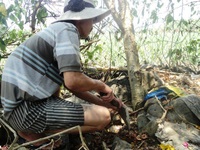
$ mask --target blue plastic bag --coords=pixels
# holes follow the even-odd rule
[[[144,101],[148,100],[148,99],[156,97],[160,100],[165,99],[167,99],[167,95],[172,91],[170,90],[169,89],[165,87],[163,87],[159,88],[159,89],[149,93],[145,96]]]

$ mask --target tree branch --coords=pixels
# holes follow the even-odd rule
[[[36,15],[38,10],[41,6],[41,4],[43,0],[39,0],[39,1],[36,5],[35,9],[32,14],[31,19],[32,17],[31,21],[31,25],[30,26],[32,30],[33,33],[35,30],[36,19]]]
[[[119,14],[115,8],[115,0],[110,0],[110,4],[108,1],[109,0],[104,0],[104,2],[106,5],[111,11],[112,16],[115,21],[118,25],[120,29],[122,32],[123,34],[124,32],[124,28],[123,27],[122,20]]]

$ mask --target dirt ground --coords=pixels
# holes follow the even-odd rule
[[[133,113],[130,117],[131,123],[131,128],[129,132],[127,128],[120,120],[116,119],[110,127],[110,128],[102,132],[98,132],[90,134],[85,134],[85,138],[87,145],[90,150],[110,150],[127,149],[122,146],[118,146],[114,145],[114,142],[117,136],[119,138],[117,142],[120,143],[125,142],[130,148],[126,148],[128,149],[139,150],[161,150],[160,143],[155,136],[148,136],[148,134],[144,133],[140,133],[138,132],[137,121],[137,113]],[[163,69],[159,69],[157,68],[154,70],[164,83],[179,88],[187,94],[195,94],[199,96],[200,96],[200,74],[195,74],[192,72],[188,72],[187,70],[183,70],[182,72],[175,70]],[[71,145],[72,149],[77,149],[81,146],[75,140],[71,140]],[[125,103],[130,106],[130,102],[125,101],[127,102]],[[125,93],[128,94],[130,93]]]
[[[129,131],[124,124],[124,123],[118,115],[116,114],[113,118],[112,124],[105,130],[101,132],[96,132],[88,134],[83,134],[84,139],[85,143],[89,149],[90,150],[124,150],[128,149],[139,150],[161,150],[160,146],[160,142],[158,141],[156,137],[152,136],[150,137],[148,134],[144,133],[139,133],[137,125],[137,111],[134,112],[136,113],[131,113],[130,117],[131,123],[131,127]],[[199,96],[200,96],[200,74],[195,74],[191,72],[186,71],[180,72],[176,72],[172,70],[164,69],[160,69],[156,68],[154,70],[164,83],[167,84],[177,87],[184,91],[185,93],[190,94],[195,94]],[[64,148],[63,150],[72,150],[85,149],[80,147],[82,143],[80,139],[79,135],[69,135],[69,143],[68,148]],[[125,104],[129,106],[131,105],[130,101],[126,100],[125,99]],[[129,91],[124,91],[126,92],[125,96],[130,95]],[[126,90],[128,89],[127,87]]]
[[[130,118],[131,120],[131,128],[129,132],[126,127],[121,127],[120,123],[116,121],[109,130],[107,130],[101,133],[98,133],[98,136],[94,135],[96,134],[89,135],[93,137],[89,143],[88,141],[88,147],[91,149],[97,150],[110,149],[114,149],[113,146],[113,140],[117,137],[129,143],[131,146],[133,150],[157,150],[161,149],[160,147],[160,143],[155,136],[148,136],[148,134],[142,133],[142,134],[138,132],[137,123],[137,113],[133,114]],[[189,94],[194,94],[200,96],[200,74],[194,74],[194,72],[182,69],[182,68],[174,70],[155,68],[154,70],[164,83],[178,88],[182,90],[184,93]],[[126,102],[127,106],[131,104]],[[102,145],[104,145],[104,148],[102,148]],[[116,146],[115,149],[117,149]]]

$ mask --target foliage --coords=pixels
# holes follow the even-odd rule
[[[12,48],[15,46],[20,44],[20,42],[24,41],[24,40],[28,34],[26,33],[28,32],[23,31],[24,26],[23,15],[24,11],[23,8],[19,7],[21,6],[21,1],[15,1],[14,4],[11,5],[7,8],[6,8],[4,3],[0,3],[0,29],[1,27],[0,34],[0,60],[4,59],[2,58],[7,58],[8,54],[11,52],[10,48]],[[18,30],[17,28],[18,26]]]
[[[176,59],[176,63],[183,64],[185,63],[186,64],[190,62],[191,64],[196,65],[196,66],[200,64],[200,39],[192,39],[187,45],[181,48],[182,47],[175,49],[171,49],[168,54],[168,55],[174,62]]]
[[[0,28],[3,30],[0,30],[0,37],[3,42],[5,33],[10,32],[12,32],[12,30],[16,30],[25,32],[29,30],[28,25],[28,23],[31,27],[34,20],[35,18],[37,26],[38,28],[41,22],[44,26],[45,25],[47,17],[54,17],[57,15],[53,12],[55,11],[47,5],[57,3],[54,1],[50,1],[38,0],[40,1],[33,0],[29,1],[23,0],[16,0],[12,3],[6,8],[5,4],[2,1],[0,4]],[[17,42],[17,38],[15,36],[15,38]]]
[[[130,0],[129,3],[132,7],[132,11],[134,18],[134,31],[139,51],[140,60],[141,64],[146,63],[158,65],[166,65],[170,67],[178,65],[191,65],[198,70],[199,56],[199,49],[198,45],[194,45],[194,41],[198,42],[200,32],[199,31],[200,21],[198,17],[199,3],[198,1],[194,1],[176,0],[165,1],[155,0],[157,1],[149,0],[134,0],[136,1]],[[122,42],[120,38],[120,31],[118,27],[112,22],[107,25],[112,24],[108,29],[104,29],[103,35],[101,32],[98,38],[102,40],[97,43],[100,43],[104,52],[100,55],[98,55],[99,59],[95,60],[96,64],[106,66],[106,67],[113,66],[113,67],[126,66],[126,61],[123,50]],[[182,55],[180,60],[178,54]],[[89,50],[94,49],[92,46]],[[193,41],[193,44],[190,42]]]
[[[35,32],[35,26],[40,27],[41,24],[43,28],[46,24],[46,21],[47,17],[54,17],[56,16],[55,12],[58,12],[53,9],[53,8],[49,7],[50,3],[52,5],[59,2],[53,0],[49,1],[43,0],[35,1],[37,0],[13,0],[15,1],[0,2],[0,57],[1,63],[0,65],[3,65],[4,60],[2,59],[6,59],[9,54],[14,48],[14,47],[18,45],[30,36]],[[11,5],[5,5],[9,3]],[[31,33],[31,29],[32,27],[32,31]]]
[[[4,63],[6,59],[10,53],[14,48],[14,47],[18,45],[30,36],[35,32],[35,26],[39,27],[42,23],[42,27],[46,25],[46,18],[49,17],[53,17],[58,16],[54,13],[58,12],[57,9],[53,9],[52,7],[49,7],[49,5],[59,4],[60,3],[56,0],[47,1],[45,0],[19,0],[9,1],[5,0],[5,3],[1,1],[0,2],[0,63],[0,80],[1,78],[1,70],[3,69]],[[8,7],[4,4],[11,2],[11,3]],[[30,28],[27,27],[31,26],[32,30],[32,32],[30,32]]]
[[[90,66],[98,66],[111,67],[122,66],[122,67],[126,65],[126,61],[125,56],[123,49],[123,43],[119,40],[120,39],[116,40],[116,34],[118,33],[114,33],[107,28],[105,29],[103,29],[104,32],[98,33],[100,32],[95,33],[95,31],[103,31],[96,24],[94,30],[91,34],[91,41],[93,41],[96,39],[101,39],[96,42],[92,44],[89,48],[85,49],[82,53],[82,60],[85,67]],[[109,21],[105,23],[109,24]]]
[[[136,28],[137,32],[136,33],[137,42],[139,46],[140,50],[140,59],[145,62],[163,65],[164,64],[170,66],[174,66],[178,64],[184,65],[187,64],[197,65],[199,61],[198,55],[199,47],[198,45],[200,20],[195,16],[198,16],[198,12],[199,2],[195,1],[191,1],[187,2],[185,0],[169,1],[168,2],[160,1],[159,0],[153,4],[150,4],[151,0],[144,0],[140,2],[135,0],[133,6],[138,5],[137,9],[141,3],[145,3],[144,4],[141,15],[137,14],[134,19],[138,21],[137,23],[141,23],[140,17],[148,17],[143,23],[142,21],[143,26],[140,28]],[[188,14],[184,11],[187,10]],[[149,13],[143,13],[147,11]],[[187,19],[185,15],[188,15]],[[135,10],[138,12],[140,10]]]
[[[86,55],[85,59],[85,63],[88,64],[89,60],[92,60],[92,62],[96,62],[94,61],[98,59],[97,54],[98,55],[101,55],[102,51],[102,46],[100,45],[96,45],[94,48],[94,49],[89,50],[85,51],[85,57]],[[95,55],[96,53],[97,55]]]

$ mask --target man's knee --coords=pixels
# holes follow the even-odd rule
[[[109,110],[107,108],[103,107],[101,111],[104,113],[101,113],[101,118],[100,123],[98,127],[99,130],[102,130],[109,124],[111,120],[111,116]]]
[[[111,120],[110,112],[106,107],[94,105],[92,106],[88,109],[85,107],[85,125],[89,125],[94,126],[99,130],[101,130],[105,128],[110,122]]]

